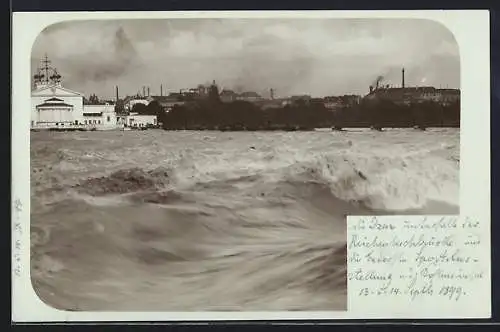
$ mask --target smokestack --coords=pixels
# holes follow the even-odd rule
[[[117,85],[116,87],[116,102],[118,102],[119,98],[119,89]]]
[[[270,92],[270,97],[272,101],[274,98],[274,91],[271,87]]]
[[[150,94],[150,89],[148,86],[147,91],[147,95],[149,98]]]
[[[163,95],[162,83],[160,86],[160,96],[164,96]]]
[[[145,92],[146,94],[145,90],[145,86],[141,87],[143,88],[143,97],[145,97]]]
[[[405,88],[405,70],[406,69],[402,68],[402,88]]]

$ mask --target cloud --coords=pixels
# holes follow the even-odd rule
[[[63,76],[65,85],[86,94],[95,93],[105,96],[112,96],[116,84],[124,95],[135,93],[144,85],[151,87],[153,93],[159,93],[160,84],[171,91],[215,80],[226,87],[237,87],[262,93],[273,87],[278,95],[301,93],[320,95],[348,93],[364,93],[378,74],[399,84],[402,65],[407,69],[408,84],[419,84],[425,76],[427,84],[440,84],[458,87],[460,66],[458,48],[451,33],[439,24],[428,20],[332,19],[198,19],[181,19],[157,20],[119,20],[65,22],[47,28],[38,38],[33,48],[32,63],[34,66],[46,52]]]

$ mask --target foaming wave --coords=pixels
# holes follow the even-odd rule
[[[384,157],[348,154],[326,154],[314,157],[310,160],[299,162],[285,169],[286,179],[293,182],[310,181],[327,184],[336,197],[343,200],[361,202],[372,209],[401,210],[422,208],[432,200],[443,201],[449,204],[458,206],[458,166],[455,161],[438,157],[432,157],[423,158],[419,155],[385,156]]]
[[[169,181],[169,170],[162,168],[157,168],[149,171],[145,171],[140,168],[133,168],[129,169],[121,170],[112,173],[108,176],[88,179],[74,186],[79,191],[95,196],[110,194],[123,194],[143,190],[147,190],[164,187]]]
[[[194,157],[187,155],[182,156],[177,165],[166,168],[161,167],[150,170],[139,168],[123,169],[102,177],[85,180],[75,186],[78,191],[95,196],[114,194],[123,194],[146,191],[150,192],[147,200],[160,202],[173,199],[172,192],[167,198],[165,191],[167,185],[174,188],[196,188],[201,191],[214,186],[220,188],[246,190],[253,187],[255,182],[274,183],[285,181],[298,184],[305,182],[319,183],[327,185],[335,197],[342,200],[361,203],[372,209],[387,210],[402,210],[422,208],[431,201],[439,201],[458,206],[459,164],[455,156],[446,153],[447,147],[439,149],[379,156],[374,154],[357,153],[346,150],[310,155],[294,152],[277,154],[270,151],[264,153],[260,152],[235,161],[215,156]]]

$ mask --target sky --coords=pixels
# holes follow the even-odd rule
[[[63,77],[63,86],[89,95],[94,93],[104,98],[115,97],[115,86],[119,86],[120,97],[141,92],[143,86],[150,87],[151,94],[158,95],[163,84],[163,94],[215,81],[221,88],[232,89],[238,92],[255,91],[268,98],[270,88],[274,89],[276,97],[304,94],[315,96],[354,94],[365,95],[378,76],[383,76],[382,84],[401,86],[401,69],[405,67],[405,85],[460,88],[460,63],[458,46],[451,31],[435,21],[416,19],[226,19],[178,19],[70,21],[49,26],[38,36],[32,50],[31,62],[33,74],[45,53]]]

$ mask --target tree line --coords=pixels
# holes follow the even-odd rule
[[[397,105],[393,103],[381,103],[377,105],[361,104],[332,111],[319,104],[297,105],[287,105],[282,107],[263,110],[250,102],[240,101],[233,102],[216,104],[199,103],[174,107],[167,113],[158,110],[158,118],[165,130],[209,130],[234,131],[245,130],[249,131],[262,130],[309,130],[322,127],[352,128],[359,127],[398,127],[402,128],[418,126],[425,127],[460,127],[460,107],[459,102],[445,106],[432,102],[409,105]]]

